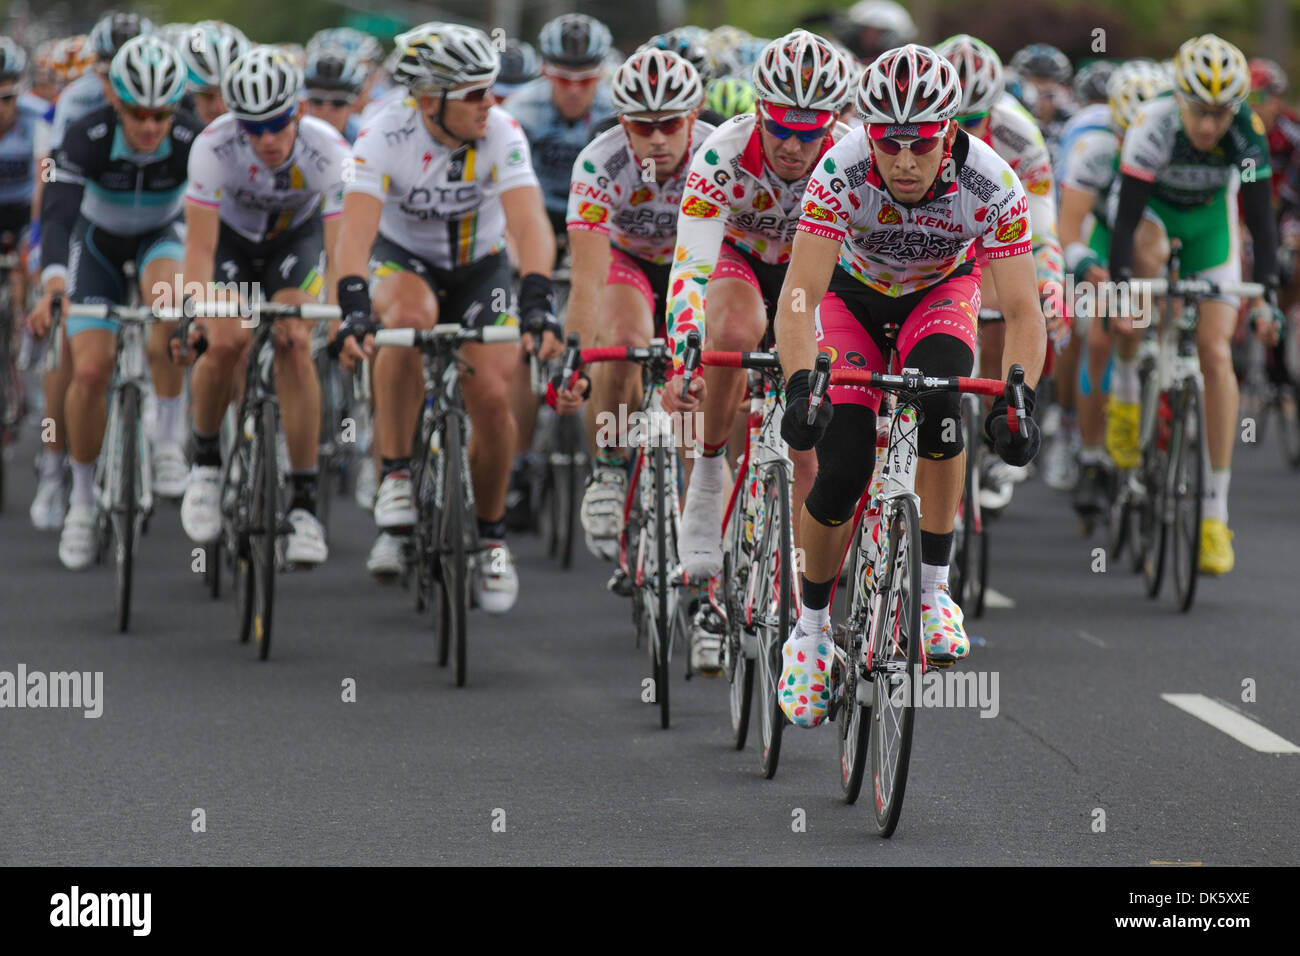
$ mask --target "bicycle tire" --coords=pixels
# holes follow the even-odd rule
[[[1172,532],[1171,544],[1174,586],[1179,611],[1188,612],[1194,601],[1199,573],[1200,531],[1205,473],[1208,467],[1201,390],[1194,378],[1184,383],[1177,402],[1170,447],[1176,453],[1171,456],[1171,489],[1173,496],[1169,507]]]
[[[670,725],[670,664],[673,634],[672,622],[669,616],[670,564],[671,558],[668,546],[668,520],[666,502],[666,476],[668,471],[667,450],[656,444],[651,454],[654,499],[654,571],[653,584],[654,628],[651,634],[656,676],[656,700],[659,705],[661,728],[666,730]]]
[[[771,779],[778,769],[783,730],[786,720],[777,691],[782,667],[781,650],[790,632],[794,615],[792,600],[791,562],[784,548],[792,543],[789,489],[783,463],[778,462],[767,467],[763,480],[764,494],[764,523],[760,546],[755,552],[759,563],[755,578],[763,589],[764,601],[774,603],[763,616],[765,620],[775,618],[775,624],[759,626],[760,690],[760,724],[761,740],[760,769],[765,779]],[[774,595],[765,583],[770,581],[776,586]]]
[[[837,715],[839,744],[841,797],[844,803],[852,806],[858,799],[868,760],[871,729],[871,706],[857,701],[857,684],[867,678],[860,671],[860,652],[866,640],[866,634],[858,636],[846,633],[849,653],[841,687],[842,701]],[[846,580],[851,589],[848,614],[850,622],[856,619],[860,602],[858,580],[864,570],[860,567],[861,551],[857,539],[866,532],[866,527],[859,527],[850,544],[849,574]],[[868,617],[865,622],[868,630],[871,622]]]
[[[209,589],[210,597],[214,600],[218,600],[221,595],[221,565],[223,558],[223,544],[222,539],[219,535],[218,539],[205,547],[205,576]]]
[[[446,612],[440,615],[440,623],[445,620],[448,626],[442,631],[449,643],[454,685],[463,688],[467,677],[467,619],[469,608],[468,583],[468,559],[465,544],[465,501],[461,424],[458,418],[450,416],[443,419],[440,448],[442,471],[443,498],[439,512],[439,557]]]
[[[885,592],[877,621],[873,621],[871,661],[873,688],[871,757],[874,813],[878,834],[886,839],[894,833],[900,816],[906,788],[916,705],[909,684],[920,671],[921,618],[920,607],[921,565],[919,515],[914,500],[904,497],[888,502],[888,556],[879,587]]]
[[[254,449],[254,519],[251,546],[254,569],[253,633],[257,643],[259,660],[264,661],[268,658],[272,635],[278,522],[277,491],[277,427],[274,403],[264,400],[258,411],[257,437]]]
[[[978,464],[977,442],[982,440],[972,421],[973,415],[967,401],[962,399],[963,428],[965,447],[964,482],[961,500],[961,528],[954,536],[953,547],[954,557],[950,572],[950,590],[957,604],[964,609],[970,605],[978,575],[973,563],[977,558],[974,554],[977,544],[975,510],[978,476],[977,468]]]
[[[752,709],[755,668],[743,650],[740,591],[743,585],[739,565],[745,561],[742,538],[744,524],[743,501],[738,499],[731,512],[724,534],[725,543],[720,584],[725,621],[724,640],[724,669],[729,685],[729,713],[733,748],[743,750],[746,744]]]
[[[1148,498],[1143,507],[1143,557],[1142,570],[1147,596],[1153,599],[1158,596],[1163,580],[1167,543],[1168,525],[1164,519],[1165,491],[1168,482],[1169,456],[1167,450],[1153,449],[1150,471],[1146,478]]]
[[[118,456],[117,469],[117,485],[111,497],[112,519],[110,523],[113,529],[115,558],[115,608],[118,632],[125,633],[129,627],[132,591],[136,517],[136,471],[139,455],[144,453],[140,431],[140,394],[135,386],[127,384],[118,392],[117,429],[114,452]]]

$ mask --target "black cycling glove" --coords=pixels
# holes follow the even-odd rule
[[[823,437],[833,417],[833,407],[829,396],[824,396],[812,425],[807,424],[811,391],[810,379],[812,370],[799,369],[787,381],[785,387],[785,410],[781,426],[781,436],[792,449],[803,451],[813,448]]]
[[[1033,389],[1027,385],[1018,386],[1023,396],[1024,414],[1019,420],[1019,428],[1017,434],[1012,434],[1008,420],[1008,408],[1014,405],[1014,386],[1008,383],[1003,394],[996,399],[986,419],[984,429],[998,455],[1008,464],[1015,466],[1026,466],[1038,453],[1041,443],[1041,434],[1032,416],[1035,405],[1035,394]]]

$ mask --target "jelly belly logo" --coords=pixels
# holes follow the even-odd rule
[[[754,196],[752,208],[758,211],[764,211],[770,208],[774,205],[774,201],[769,193],[761,191]]]
[[[653,199],[654,193],[649,187],[643,187],[636,190],[630,197],[630,205],[636,206],[649,201]]]
[[[883,205],[878,214],[878,223],[886,225],[892,225],[901,223],[901,215],[897,209],[889,205]]]
[[[705,200],[692,197],[683,202],[682,211],[683,215],[699,218],[714,218],[721,212],[717,206]]]
[[[836,218],[834,213],[830,210],[814,203],[810,200],[804,204],[803,209],[804,215],[811,219],[827,222],[835,222]]]
[[[1005,243],[1011,243],[1020,239],[1027,232],[1027,222],[1023,217],[1010,223],[1004,224],[997,229],[995,233],[995,239],[1000,242]]]
[[[608,217],[608,211],[603,207],[592,203],[584,202],[579,205],[578,212],[579,217],[584,221],[591,224],[597,224],[605,222]]]

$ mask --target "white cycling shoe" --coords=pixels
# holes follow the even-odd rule
[[[681,518],[679,551],[683,569],[692,580],[703,581],[718,573],[722,562],[722,520],[726,505],[727,483],[727,469],[724,455],[713,458],[698,458],[692,473]]]
[[[152,456],[153,490],[160,498],[173,499],[181,498],[188,489],[189,467],[182,446],[175,442],[161,442],[153,445]]]
[[[512,554],[504,541],[485,542],[483,547],[472,560],[472,579],[475,604],[490,614],[501,615],[511,610],[516,602],[518,594],[518,578]]]
[[[395,528],[411,527],[417,522],[417,515],[413,500],[413,489],[409,474],[405,471],[397,471],[388,475],[379,486],[374,506],[374,515],[376,524],[381,530]]]
[[[213,466],[195,466],[191,468],[184,490],[181,506],[181,523],[186,534],[194,543],[205,544],[213,542],[220,536],[221,528],[220,493],[221,468]]]
[[[404,571],[403,548],[405,539],[401,536],[384,531],[381,531],[369,554],[366,566],[368,572],[382,583],[390,583],[400,576]]]
[[[61,473],[55,477],[43,478],[39,481],[35,497],[30,507],[30,518],[33,525],[37,530],[48,531],[58,530],[63,526],[67,509],[67,494]]]
[[[287,520],[293,528],[286,541],[285,560],[289,563],[300,565],[320,565],[328,559],[328,547],[325,540],[324,529],[316,516],[304,508],[296,508],[290,511]]]
[[[96,552],[96,528],[94,508],[89,506],[73,506],[67,511],[60,539],[58,552],[61,563],[69,570],[78,571],[87,569],[93,564]]]
[[[601,466],[596,469],[586,488],[581,506],[580,518],[589,551],[596,557],[605,560],[617,559],[619,534],[622,528],[626,491],[626,475],[620,467]]]

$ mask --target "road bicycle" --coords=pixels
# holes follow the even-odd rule
[[[405,552],[408,579],[413,581],[417,612],[433,605],[439,667],[451,660],[455,686],[464,686],[467,674],[467,619],[470,608],[470,562],[480,549],[468,453],[469,419],[460,389],[460,375],[474,372],[457,351],[464,343],[518,343],[520,336],[519,326],[488,326],[470,328],[448,322],[423,331],[410,328],[379,330],[375,336],[375,347],[417,347],[423,354],[424,402],[412,441],[411,483],[418,516]]]

